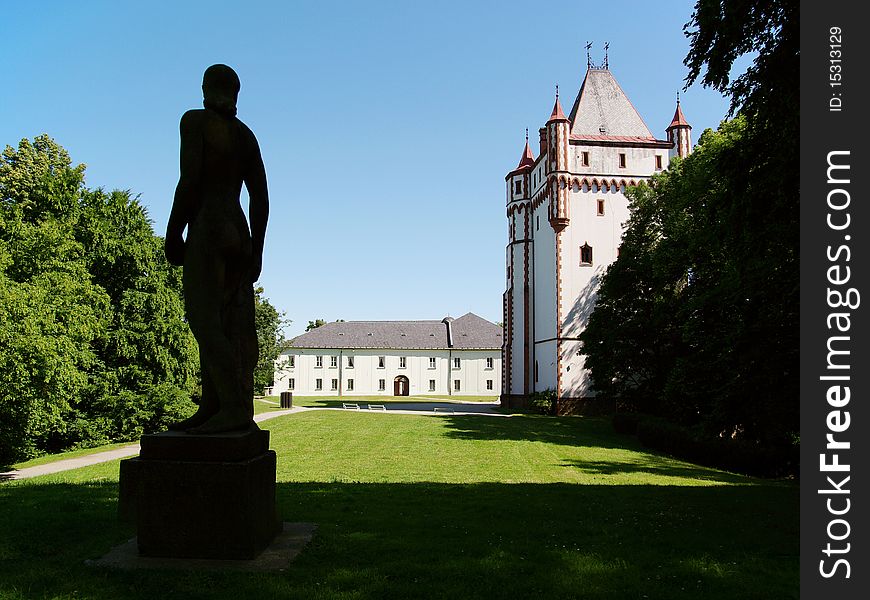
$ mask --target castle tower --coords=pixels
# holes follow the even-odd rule
[[[531,299],[529,279],[531,266],[530,243],[530,210],[529,191],[531,187],[530,172],[536,162],[529,145],[527,130],[525,146],[517,167],[506,176],[507,194],[507,214],[509,225],[506,259],[507,282],[503,302],[504,326],[505,331],[502,355],[502,364],[512,364],[512,369],[502,369],[502,390],[510,394],[523,395],[530,394],[528,373],[531,357],[531,336],[528,320]]]
[[[579,338],[594,307],[598,286],[606,268],[615,260],[629,211],[625,190],[667,167],[669,151],[689,153],[689,127],[680,110],[667,133],[675,140],[661,140],[654,137],[607,67],[597,68],[590,64],[569,116],[563,112],[558,94],[548,121],[540,130],[540,155],[535,159],[527,143],[518,167],[506,175],[509,239],[506,256],[507,279],[504,300],[505,343],[503,351],[503,406],[523,407],[533,392],[555,391],[559,412],[573,412],[596,400]]]
[[[673,147],[669,152],[669,158],[676,156],[684,158],[691,152],[691,127],[682,112],[678,94],[677,99],[677,104],[673,119],[666,130],[669,142],[673,143]]]

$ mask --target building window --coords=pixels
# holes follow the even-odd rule
[[[454,369],[460,369],[461,367],[461,360],[459,357],[455,357],[453,360],[454,364]]]
[[[323,364],[323,357],[321,356],[316,356],[316,365],[314,365],[318,368],[322,368]]]
[[[655,158],[655,166],[656,170],[662,170],[662,155],[656,155]]]
[[[626,154],[624,153],[619,153],[619,167],[621,168],[625,168],[626,166]]]
[[[322,379],[319,378],[315,380],[315,389],[319,391],[320,390],[322,390]]]
[[[522,191],[522,184],[520,180],[516,180],[515,183],[515,193],[519,195]]]
[[[457,380],[454,380],[454,391],[460,391],[461,387],[461,384],[459,379],[455,379]]]
[[[434,357],[430,357],[429,360],[429,368],[431,369],[435,369],[436,367],[436,358]]]
[[[597,215],[602,217],[605,213],[605,201],[602,199],[598,199],[596,203],[597,207]]]
[[[384,379],[379,379],[379,388],[378,386],[379,391],[385,391],[385,384],[386,380]]]
[[[347,359],[347,368],[351,369],[354,368],[354,357],[352,356],[348,356]]]
[[[581,162],[582,166],[588,167],[590,165],[589,158],[589,153],[588,151],[584,151],[582,152],[581,153]]]
[[[349,378],[346,382],[347,391],[353,391],[354,389],[354,380]]]
[[[491,357],[487,357],[486,360],[486,369],[493,369],[494,359]]]
[[[486,381],[486,389],[490,391],[494,390],[493,389],[493,380],[489,379],[487,380]]]
[[[294,355],[290,355],[289,357],[288,355],[288,365],[287,363],[288,368],[294,368],[295,366],[295,357]]]
[[[434,392],[436,389],[436,380],[432,379],[430,379],[429,382],[429,390],[430,392]]]
[[[402,356],[403,357],[399,357],[399,368],[406,368],[406,357]]]
[[[539,230],[540,222],[540,215],[536,216],[536,230]]]
[[[538,361],[536,360],[534,364],[534,381],[538,383],[539,378],[539,374]]]
[[[288,382],[288,389],[290,390],[294,390],[295,388],[295,380],[294,378],[290,378]]]
[[[330,359],[330,364],[331,368],[336,368],[338,365],[338,357],[336,356],[331,356]]]
[[[331,381],[331,390],[333,391],[337,391],[338,389],[338,379],[334,378]]]
[[[385,357],[383,356],[379,356],[378,359],[378,368],[385,368]]]
[[[587,244],[589,243],[584,243],[584,245],[580,247],[580,265],[592,265],[592,247]]]

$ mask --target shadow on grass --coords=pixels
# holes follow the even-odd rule
[[[714,470],[699,466],[689,464],[682,466],[675,464],[673,459],[651,454],[645,454],[643,459],[629,462],[605,461],[591,461],[575,459],[567,459],[562,461],[561,466],[573,468],[585,473],[595,475],[611,475],[623,473],[644,473],[652,475],[667,476],[740,485],[751,484],[754,480],[747,476]]]
[[[615,436],[609,419],[602,417],[552,417],[536,415],[524,415],[514,414],[510,418],[498,419],[482,419],[475,416],[462,415],[444,417],[449,429],[447,436],[458,439],[473,440],[507,440],[532,441],[571,446],[594,446],[602,448],[636,449],[643,448],[635,438],[627,436]]]
[[[0,597],[152,598],[156,597],[209,598],[629,598],[798,598],[798,487],[765,485],[724,487],[586,486],[566,484],[434,484],[280,483],[277,491],[282,519],[318,523],[318,533],[310,545],[284,572],[266,574],[190,572],[118,571],[83,568],[83,560],[101,555],[134,534],[116,521],[116,484],[8,484],[0,487],[0,518],[5,530],[0,539]]]

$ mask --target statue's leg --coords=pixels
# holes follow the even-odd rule
[[[219,407],[217,394],[211,379],[207,374],[201,357],[200,362],[202,385],[202,389],[200,402],[197,411],[190,417],[178,422],[169,425],[170,430],[184,431],[190,428],[198,426],[202,424],[213,415],[218,412]]]
[[[214,433],[248,428],[252,422],[251,413],[247,408],[253,399],[247,399],[242,374],[245,366],[240,358],[237,342],[227,337],[225,312],[228,287],[237,287],[238,280],[228,267],[228,262],[219,247],[208,242],[206,236],[189,236],[184,269],[184,287],[188,322],[199,345],[204,381],[210,380],[217,402],[218,410],[201,424],[187,429],[192,433]]]

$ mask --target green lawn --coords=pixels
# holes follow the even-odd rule
[[[278,501],[283,520],[314,522],[320,527],[314,540],[285,572],[268,574],[149,572],[114,572],[84,568],[82,560],[99,556],[134,533],[116,521],[117,461],[61,474],[0,485],[0,597],[5,598],[402,598],[692,598],[798,598],[798,485],[752,479],[701,467],[646,452],[631,438],[615,435],[605,420],[576,418],[453,416],[434,417],[312,410],[267,422],[278,457]]]

